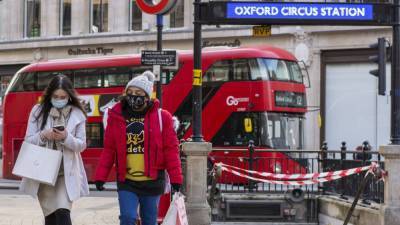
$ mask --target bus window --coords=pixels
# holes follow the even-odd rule
[[[131,73],[129,68],[125,67],[115,67],[113,68],[106,68],[104,71],[104,87],[124,86],[129,82]]]
[[[34,91],[35,89],[35,74],[33,73],[20,73],[16,75],[15,76],[10,85],[10,92],[17,92],[30,91]]]
[[[163,70],[162,79],[162,84],[169,84],[174,77],[176,75],[177,71],[169,70]]]
[[[251,60],[245,59],[239,59],[233,61],[233,79],[236,80],[249,80],[250,78],[250,72],[249,61]]]
[[[46,88],[50,81],[54,76],[61,75],[65,75],[69,77],[70,77],[71,73],[70,71],[54,71],[52,72],[37,72],[37,75],[36,90],[41,91],[42,91]]]
[[[218,132],[214,137],[212,141],[213,145],[218,146],[247,146],[250,139],[257,143],[258,121],[256,113],[233,113],[225,122]],[[247,133],[244,126],[243,120],[250,119],[252,122],[252,131]]]
[[[263,59],[251,59],[253,60],[249,60],[249,62],[251,73],[251,80],[269,80],[268,76],[268,72],[267,68],[263,62]]]
[[[135,68],[131,68],[132,74],[132,78],[140,75],[147,70],[153,71],[151,67],[133,67]]]
[[[275,149],[301,149],[303,144],[303,136],[302,132],[303,126],[302,117],[297,116],[293,116],[280,113],[261,113],[261,117],[260,128],[261,131],[260,136],[260,145],[263,146],[271,147]]]
[[[78,70],[74,71],[74,87],[77,88],[91,88],[102,87],[102,70],[94,69],[85,69],[83,70]]]
[[[87,147],[90,148],[102,148],[103,146],[103,139],[102,141],[103,135],[103,127],[101,123],[87,123],[86,126],[86,133]]]
[[[204,79],[204,82],[215,82],[228,81],[229,79],[229,74],[232,72],[231,61],[218,61],[212,65],[210,69],[207,70],[203,79]]]
[[[301,70],[299,66],[296,62],[287,62],[288,65],[290,69],[291,73],[293,77],[293,81],[301,83],[303,83],[303,76]]]
[[[267,59],[263,61],[266,63],[269,73],[271,77],[271,80],[290,81],[291,79],[290,75],[289,70],[286,63],[282,60],[271,59]]]

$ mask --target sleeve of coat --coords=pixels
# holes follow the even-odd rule
[[[72,133],[67,132],[67,136],[63,143],[63,144],[66,148],[71,150],[75,152],[81,152],[85,150],[86,148],[86,121],[84,120],[78,124],[76,128],[76,131],[75,135],[71,134]]]
[[[104,143],[104,148],[102,152],[96,169],[95,180],[98,181],[106,181],[108,177],[110,171],[114,163],[115,159],[116,146],[114,136],[112,131],[112,123],[110,123],[110,116],[108,119],[108,124],[106,130],[105,128]]]
[[[179,154],[179,144],[176,133],[173,127],[173,122],[172,117],[170,113],[162,109],[162,114],[163,128],[162,132],[163,142],[163,149],[166,167],[168,173],[170,177],[170,182],[175,183],[182,184],[183,180],[180,157]]]
[[[29,116],[27,128],[25,137],[25,141],[35,145],[39,145],[42,146],[46,144],[41,140],[40,135],[39,121],[37,119],[36,121],[36,116],[38,113],[39,105],[35,105],[32,109]]]

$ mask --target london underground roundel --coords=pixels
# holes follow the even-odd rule
[[[165,14],[169,12],[174,6],[178,0],[136,0],[136,2],[139,8],[144,12],[150,14]]]

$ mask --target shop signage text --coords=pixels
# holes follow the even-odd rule
[[[223,46],[234,47],[238,47],[242,44],[241,43],[239,39],[236,39],[230,42],[229,41],[215,42],[207,41],[203,41],[202,46],[202,48],[207,47]]]
[[[73,48],[68,49],[68,55],[91,55],[100,54],[105,55],[114,53],[113,52],[113,48],[108,48],[98,47],[96,48],[77,48],[73,49]]]
[[[258,26],[253,26],[252,32],[253,30],[253,36],[256,37],[266,37],[271,36],[271,26],[269,25],[262,25]]]

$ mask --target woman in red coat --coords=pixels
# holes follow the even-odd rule
[[[96,172],[96,188],[103,191],[105,182],[114,163],[117,168],[117,183],[120,211],[120,225],[135,224],[137,217],[137,206],[140,205],[142,225],[156,225],[158,205],[159,200],[164,191],[165,185],[165,170],[169,176],[172,187],[175,191],[179,191],[182,183],[182,175],[177,136],[173,126],[173,121],[170,113],[159,108],[159,101],[150,99],[153,90],[154,74],[147,70],[141,75],[134,78],[127,84],[124,97],[108,111],[107,126],[105,130],[104,147]]]

